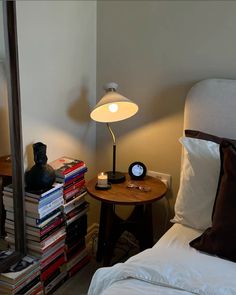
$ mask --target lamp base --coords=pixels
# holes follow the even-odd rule
[[[109,174],[108,175],[108,181],[112,183],[120,183],[124,182],[126,178],[124,173],[120,172],[116,172],[114,173],[111,171],[109,171],[105,173]]]

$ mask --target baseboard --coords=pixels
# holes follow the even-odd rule
[[[96,255],[97,249],[98,233],[99,229],[99,225],[98,223],[94,223],[88,228],[86,238],[85,236],[86,246],[88,252],[91,257],[95,257]]]
[[[99,224],[97,223],[93,223],[89,228],[88,226],[87,234],[85,238],[86,242],[87,245],[94,237],[95,236],[99,235],[98,234],[99,228]]]

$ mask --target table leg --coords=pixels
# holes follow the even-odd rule
[[[143,234],[142,238],[140,242],[140,249],[143,250],[149,248],[153,246],[153,229],[152,210],[152,204],[146,204],[144,210],[143,229]]]
[[[145,205],[136,205],[133,211],[129,217],[125,222],[126,230],[130,232],[136,237],[139,242],[140,250],[144,250],[153,246],[153,232],[152,211],[152,204],[147,204]]]
[[[97,253],[96,258],[98,262],[101,262],[103,255],[104,242],[105,236],[105,235],[106,217],[108,209],[108,208],[105,203],[101,203],[100,216],[99,230],[98,239]]]
[[[120,225],[123,220],[116,215],[114,211],[115,205],[103,202],[101,204],[100,219],[99,230],[98,241],[98,245],[96,258],[99,263],[103,260],[103,265],[106,266],[110,265],[115,244],[124,230],[123,229]]]
[[[140,247],[140,251],[153,246],[153,235],[152,212],[152,204],[142,205],[137,205],[134,209],[130,216],[125,220],[123,220],[116,215],[114,211],[115,205],[103,202],[101,204],[100,219],[98,241],[98,245],[96,258],[99,263],[103,260],[103,265],[106,266],[110,265],[114,248],[117,241],[121,235],[126,230],[130,232],[138,239]]]

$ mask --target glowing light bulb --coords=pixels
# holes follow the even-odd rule
[[[108,108],[110,112],[114,113],[118,111],[118,105],[114,103],[110,104],[109,104]]]

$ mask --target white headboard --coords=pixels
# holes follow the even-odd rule
[[[208,79],[197,83],[196,85],[192,87],[187,96],[185,105],[184,118],[184,129],[190,129],[197,130],[223,137],[236,138],[236,80],[222,79]]]

